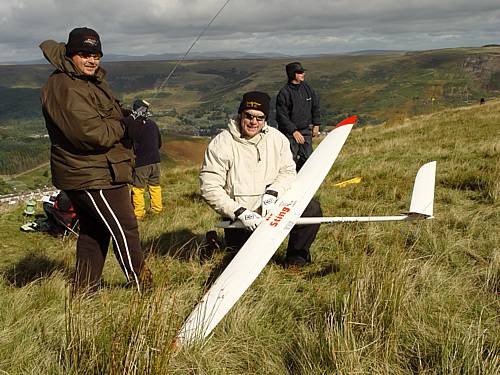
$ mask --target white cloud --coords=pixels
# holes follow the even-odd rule
[[[500,41],[500,8],[497,0],[411,0],[404,2],[397,0],[252,0],[232,0],[194,49],[199,51],[222,50],[252,50],[256,52],[309,53],[326,53],[368,49],[424,49],[495,43]],[[226,0],[89,0],[85,1],[51,0],[0,0],[0,61],[34,58],[41,57],[36,45],[46,39],[66,40],[68,32],[74,27],[87,26],[96,29],[102,37],[104,53],[123,53],[139,55],[151,53],[184,52],[221,7]]]

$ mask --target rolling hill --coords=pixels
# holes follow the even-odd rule
[[[498,96],[500,89],[500,46],[450,49],[416,52],[387,51],[382,54],[369,51],[352,55],[315,57],[301,59],[308,70],[306,78],[321,95],[323,125],[331,125],[347,115],[357,114],[361,125],[404,120],[409,117],[476,103],[482,98],[490,99]],[[291,60],[274,59],[243,59],[193,60],[182,63],[161,91],[156,91],[174,67],[173,61],[136,61],[104,63],[113,90],[127,107],[137,95],[153,100],[155,119],[166,133],[198,134],[202,128],[206,133],[225,126],[228,116],[233,115],[243,92],[256,89],[269,92],[273,99],[285,80],[283,66]],[[43,137],[46,133],[40,111],[39,90],[52,70],[49,65],[0,66],[0,92],[2,96],[0,103],[0,175],[16,174],[48,161],[48,140]],[[270,114],[272,124],[275,114]]]
[[[372,53],[337,56],[325,56],[303,59],[308,70],[307,78],[322,96],[326,124],[334,122],[336,115],[356,112],[369,123],[385,121],[397,110],[399,114],[410,115],[425,113],[444,107],[463,105],[466,101],[477,102],[480,97],[488,98],[497,95],[500,90],[500,47],[449,49],[415,52],[387,52],[381,55]],[[161,114],[175,110],[178,121],[183,113],[192,119],[205,119],[210,111],[232,114],[238,99],[244,91],[257,88],[275,95],[285,80],[283,69],[288,60],[276,59],[227,59],[200,61],[187,61],[181,64],[166,86],[156,99],[155,110]],[[4,99],[0,105],[0,121],[7,122],[14,119],[39,117],[38,91],[52,70],[49,65],[13,66],[0,66],[0,88]],[[116,93],[128,105],[133,97],[139,95],[150,97],[172,69],[175,62],[161,61],[104,62],[110,83]],[[173,125],[172,119],[165,119],[165,125]],[[434,108],[429,106],[433,97]],[[197,127],[208,125],[200,122]]]

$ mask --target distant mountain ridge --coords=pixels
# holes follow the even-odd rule
[[[185,58],[188,60],[201,60],[224,59],[271,59],[293,57],[290,55],[282,54],[273,52],[251,53],[240,51],[213,51],[211,52],[192,52]],[[144,61],[176,61],[183,58],[184,54],[180,53],[149,54],[143,55],[137,55],[115,54],[110,53],[103,56],[103,62],[121,62]],[[46,64],[47,60],[41,57],[40,59],[21,61],[0,62],[0,65],[27,65]]]
[[[191,52],[186,58],[186,60],[197,60],[240,59],[269,59],[292,58],[296,59],[301,58],[314,58],[332,56],[339,56],[344,55],[348,56],[371,55],[384,55],[398,53],[403,53],[408,52],[403,50],[362,50],[342,53],[327,53],[305,54],[294,55],[271,52],[252,53],[241,51],[222,51],[200,52]],[[110,53],[103,56],[103,62],[122,62],[145,61],[176,61],[182,59],[185,54],[179,53],[149,54],[143,55],[136,55],[116,54]],[[43,58],[38,59],[21,61],[0,62],[0,65],[27,65],[48,64],[47,60]]]

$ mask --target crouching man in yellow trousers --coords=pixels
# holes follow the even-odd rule
[[[155,213],[159,213],[163,210],[161,189],[160,182],[160,160],[161,136],[158,127],[154,121],[150,119],[151,115],[148,102],[141,99],[136,99],[133,104],[133,112],[123,120],[127,132],[128,138],[132,140],[136,156],[135,166],[133,176],[132,199],[135,216],[139,219],[144,218],[146,212],[144,196],[146,188],[150,196],[151,210]]]

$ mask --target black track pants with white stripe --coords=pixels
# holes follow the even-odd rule
[[[134,214],[127,185],[111,189],[99,190],[70,190],[66,191],[72,202],[79,219],[80,228],[77,246],[77,259],[75,281],[75,288],[89,288],[94,289],[99,285],[110,240],[113,239],[113,247],[115,255],[128,281],[134,284],[139,288],[139,278],[144,262],[143,252],[140,245],[137,220]]]

